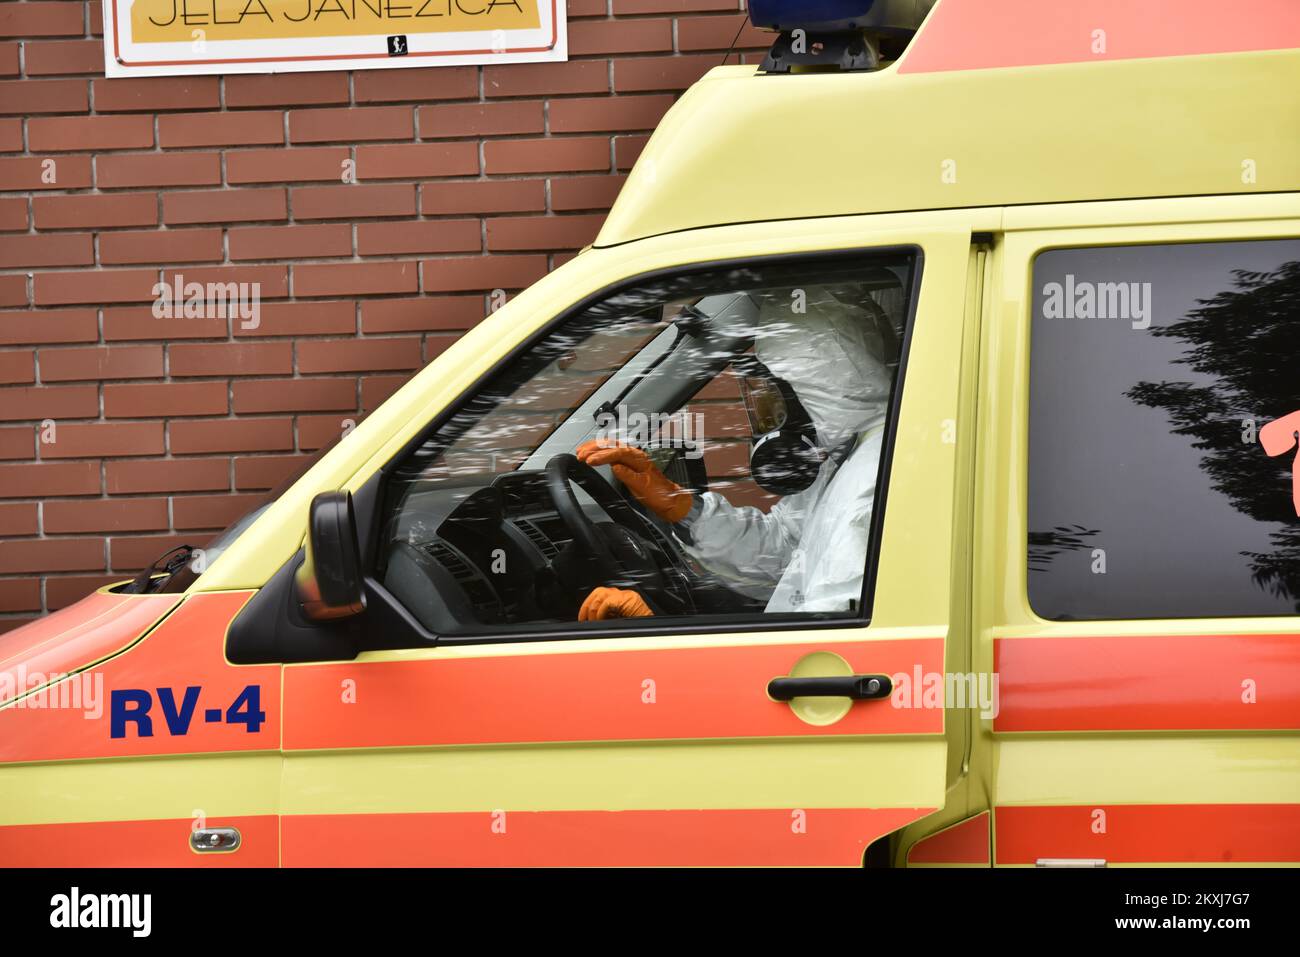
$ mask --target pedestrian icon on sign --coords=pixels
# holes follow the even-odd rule
[[[387,37],[388,53],[391,56],[405,56],[408,52],[408,47],[406,35],[399,35]]]

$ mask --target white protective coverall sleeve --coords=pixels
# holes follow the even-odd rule
[[[847,304],[820,287],[808,287],[806,313],[793,314],[789,298],[759,295],[759,318],[754,351],[771,372],[791,385],[816,427],[820,445],[829,450],[858,438],[842,467],[827,458],[810,488],[782,499],[766,513],[752,506],[736,507],[715,492],[702,494],[699,513],[686,519],[693,543],[688,550],[707,568],[724,578],[733,589],[756,598],[770,599],[768,610],[846,610],[844,595],[860,593],[880,443],[865,433],[882,431],[892,383],[888,369],[881,363],[879,338],[870,325],[865,308]],[[795,567],[796,548],[806,540]],[[843,523],[831,513],[842,510]]]

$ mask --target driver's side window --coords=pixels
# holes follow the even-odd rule
[[[879,530],[882,475],[918,268],[914,250],[793,260],[750,262],[641,281],[573,312],[516,354],[489,383],[431,429],[385,476],[376,579],[424,630],[441,637],[473,639],[540,632],[573,637],[606,628],[679,630],[757,620],[768,624],[868,616],[871,557]]]

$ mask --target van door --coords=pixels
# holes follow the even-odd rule
[[[1295,496],[1296,345],[1300,331],[1300,220],[1267,217],[1296,207],[1294,197],[1252,197],[1179,204],[1187,218],[1201,208],[1217,222],[1051,229],[1070,209],[1009,211],[1001,314],[1008,320],[992,328],[987,381],[994,409],[981,476],[980,585],[981,652],[1001,676],[1001,710],[992,724],[995,864],[1030,865],[1046,861],[1147,865],[1300,862],[1300,617],[1300,497]],[[1111,221],[1150,223],[1171,212],[1171,203],[1110,205]]]
[[[545,281],[555,293],[549,316],[528,326],[510,306],[485,322],[478,344],[494,342],[501,361],[453,404],[414,424],[400,451],[353,478],[351,489],[378,488],[366,551],[372,578],[362,628],[377,648],[347,661],[287,665],[284,671],[283,861],[285,865],[621,865],[860,864],[870,842],[942,808],[949,781],[942,690],[950,633],[955,437],[970,235],[953,217],[897,216],[713,229],[585,253]],[[809,505],[782,531],[816,526],[818,539],[733,548],[698,514],[686,532],[644,507],[606,471],[594,480],[566,456],[605,427],[654,453],[656,467],[715,514],[743,515],[743,528],[768,527],[787,496],[754,483],[755,412],[737,388],[746,357],[766,358],[775,315],[783,328],[835,330],[825,350],[841,335],[869,344],[851,379],[831,381],[848,365],[828,364],[827,394],[861,400],[861,418],[831,440],[815,385],[795,385],[796,402],[769,377],[790,429],[796,405],[809,406],[823,450],[807,487],[825,497],[839,474],[837,517]],[[650,616],[575,621],[589,586],[637,592]],[[582,554],[588,519],[609,550],[595,566]],[[451,372],[460,354],[437,360]]]

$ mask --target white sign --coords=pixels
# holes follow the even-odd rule
[[[563,60],[568,57],[564,0],[104,0],[106,76],[112,77],[162,75],[215,74],[383,68]]]

